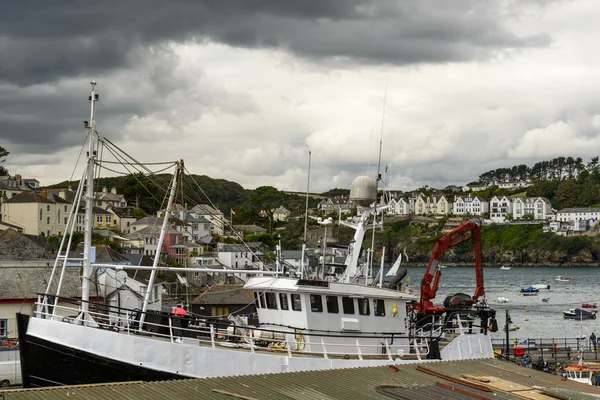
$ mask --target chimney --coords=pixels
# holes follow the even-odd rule
[[[14,178],[18,181],[22,179],[22,176],[19,174],[15,174]]]
[[[111,193],[113,194],[117,194],[116,186],[115,188],[114,185],[111,189]]]
[[[105,185],[102,189],[102,193],[107,193],[107,188]]]

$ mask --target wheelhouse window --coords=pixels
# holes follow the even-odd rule
[[[378,299],[374,299],[373,301],[374,315],[377,316],[381,316],[381,317],[385,316],[385,304],[384,300]]]
[[[358,313],[361,315],[370,315],[371,313],[371,311],[369,307],[369,299],[358,299]]]
[[[279,293],[280,306],[282,310],[288,310],[289,308],[288,299],[288,295],[285,293]]]
[[[370,315],[369,299],[358,299],[358,304],[359,314],[362,315]]]
[[[339,313],[339,307],[338,300],[337,296],[326,296],[326,300],[327,310],[328,313]]]
[[[354,314],[355,312],[354,299],[346,296],[344,296],[343,298],[342,296],[343,313],[346,314]]]
[[[268,293],[265,293],[266,298],[266,302],[267,308],[272,309],[278,309],[276,297],[276,294],[271,292],[266,292]]]
[[[291,294],[292,306],[292,310],[295,311],[302,311],[301,302],[301,298],[299,294]]]
[[[323,312],[322,297],[321,295],[317,295],[311,294],[310,297],[311,311],[314,312]]]

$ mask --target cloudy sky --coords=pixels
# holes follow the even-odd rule
[[[348,188],[353,178],[364,173],[375,177],[386,89],[382,165],[388,165],[387,188],[407,190],[427,184],[437,187],[467,183],[490,169],[534,162],[558,156],[589,157],[600,154],[600,54],[597,50],[600,33],[600,4],[595,0],[199,0],[191,1],[136,0],[104,2],[40,1],[5,2],[0,18],[0,145],[11,152],[5,164],[11,173],[35,178],[49,185],[69,178],[85,137],[82,121],[89,119],[89,81],[95,78],[101,99],[96,113],[100,133],[139,159],[151,162],[183,158],[190,172],[236,181],[248,189],[270,184],[282,190],[305,190],[309,149],[312,153],[311,191],[323,191],[336,187]]]

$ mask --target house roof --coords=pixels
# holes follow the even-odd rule
[[[254,233],[265,233],[267,230],[255,224],[251,224],[253,225],[233,225],[234,230],[239,231],[246,231]]]
[[[45,239],[29,235],[24,234],[12,229],[7,229],[0,232],[0,261],[35,260],[50,260],[55,258],[55,255],[51,253]]]
[[[557,375],[533,369],[526,369],[516,364],[494,359],[439,362],[421,362],[374,367],[352,368],[228,377],[146,382],[139,381],[30,389],[8,390],[6,396],[18,400],[31,400],[43,398],[68,398],[72,400],[94,400],[142,398],[150,400],[166,400],[196,398],[208,398],[217,400],[248,399],[345,399],[349,400],[362,399],[376,400],[405,399],[429,399],[448,398],[457,399],[492,398],[500,400],[507,399],[521,399],[523,392],[539,398],[555,397],[560,391],[560,398],[585,399],[598,397],[600,388],[563,379]],[[489,392],[483,392],[475,387],[462,385],[456,381],[468,375],[491,377],[497,380],[494,386],[485,382],[475,382],[488,388]],[[530,388],[531,392],[517,391],[522,386]],[[543,391],[554,392],[554,396],[542,395]],[[593,395],[587,396],[582,391]]]
[[[206,204],[198,204],[192,208],[192,212],[193,211],[201,215],[209,215],[218,216],[222,213],[211,206]]]
[[[35,267],[27,266],[0,266],[0,300],[25,299],[36,299],[38,294],[46,291],[49,278],[52,270],[52,266]],[[80,266],[75,267],[65,267],[63,279],[61,287],[61,296],[68,297],[80,297],[81,293]],[[51,287],[51,291],[56,289],[58,279],[55,279]]]
[[[55,204],[55,201],[49,199],[43,196],[37,192],[22,192],[4,201],[5,204],[26,203],[40,203]]]
[[[209,305],[213,304],[249,304],[254,300],[253,291],[249,290],[243,288],[243,285],[227,284],[221,285],[214,285],[210,287],[191,302],[195,304]]]
[[[135,218],[133,214],[134,207],[118,207],[111,205],[107,206],[107,210],[112,211],[117,217],[122,218]]]
[[[45,189],[49,195],[51,194],[56,197],[60,197],[60,193],[64,191],[65,198],[69,203],[73,203],[75,199],[76,193],[76,192],[70,189],[60,188],[56,189]]]
[[[566,208],[562,209],[557,213],[583,213],[596,212],[600,212],[600,208],[596,207],[588,207],[586,208]]]
[[[148,216],[139,219],[131,225],[139,226],[144,225],[148,225],[149,227],[154,226],[161,228],[164,219],[156,216]],[[169,217],[169,224],[171,225],[175,224],[175,226],[188,226],[189,224],[177,218]]]
[[[130,260],[128,258],[114,250],[110,246],[103,244],[95,244],[96,252],[96,263],[105,263],[126,264],[130,264]],[[76,253],[83,254],[83,243],[79,243],[76,249]]]

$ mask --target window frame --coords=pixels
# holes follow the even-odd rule
[[[385,301],[382,299],[373,299],[373,310],[374,316],[383,317],[385,317],[386,314],[385,309]]]
[[[281,310],[289,310],[289,303],[288,294],[286,293],[279,293],[279,301]]]
[[[339,314],[339,304],[338,297],[334,295],[325,295],[326,299],[325,303],[326,303],[327,312],[330,313]]]
[[[370,312],[370,303],[368,298],[360,298],[358,299],[357,299],[359,315],[363,316],[367,316],[371,315]],[[361,303],[364,305],[366,305],[366,309],[364,313],[363,310],[361,307]]]
[[[353,298],[349,296],[342,296],[342,304],[343,314],[348,315],[354,315],[356,312],[356,308],[355,303]]]
[[[312,312],[318,312],[322,313],[323,311],[323,306],[322,295],[318,294],[310,294],[309,297],[310,303],[310,307]]]
[[[7,338],[8,336],[8,319],[4,318],[3,318],[1,319],[0,320],[0,338]],[[4,334],[2,334],[2,325],[4,325],[4,329],[3,327]]]
[[[267,309],[278,310],[277,298],[276,293],[272,292],[265,292],[265,301],[267,308]]]
[[[302,311],[302,308],[301,295],[297,293],[292,293],[291,296],[291,300],[292,310],[295,311]]]

